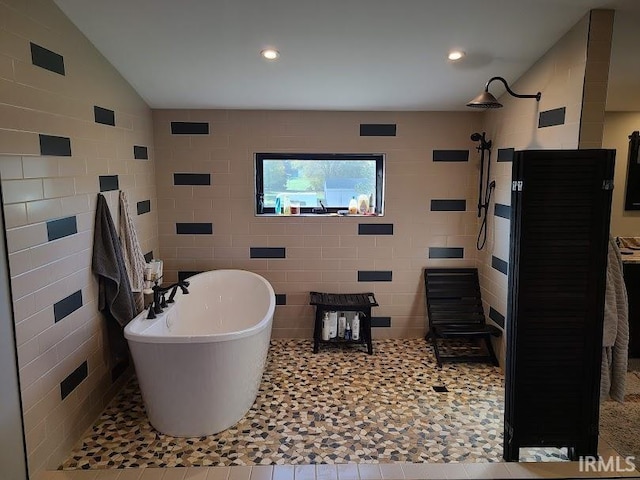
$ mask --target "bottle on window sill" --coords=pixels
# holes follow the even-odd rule
[[[348,213],[351,214],[357,214],[358,212],[358,205],[355,196],[353,196],[349,203],[348,208]]]

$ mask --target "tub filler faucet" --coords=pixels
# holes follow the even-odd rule
[[[180,288],[183,294],[189,294],[187,287],[191,284],[186,280],[182,280],[167,287],[163,287],[156,285],[152,288],[153,292],[153,300],[147,315],[147,319],[151,319],[156,318],[156,315],[162,313],[164,308],[167,308],[169,303],[174,303],[174,298],[177,292],[177,289]],[[165,294],[170,291],[169,299],[165,299]]]

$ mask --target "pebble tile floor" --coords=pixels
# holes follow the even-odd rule
[[[263,380],[254,405],[238,424],[218,434],[197,438],[176,438],[159,433],[149,424],[135,378],[119,393],[88,432],[81,444],[60,467],[61,470],[155,467],[185,467],[372,463],[382,464],[397,463],[502,462],[503,378],[499,368],[482,363],[445,363],[443,370],[438,369],[430,346],[421,339],[406,340],[379,340],[374,342],[374,355],[368,355],[358,346],[340,349],[330,345],[322,346],[318,354],[312,354],[312,342],[305,340],[272,340]],[[558,461],[567,459],[563,450],[550,449],[522,450],[522,461]]]

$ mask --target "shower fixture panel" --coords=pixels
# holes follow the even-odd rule
[[[499,76],[492,77],[486,84],[484,91],[468,103],[466,105],[467,107],[476,108],[487,109],[502,108],[503,106],[496,98],[495,96],[488,91],[490,84],[496,80],[501,82],[505,87],[507,92],[512,96],[518,98],[535,98],[539,103],[541,96],[541,92],[537,92],[536,94],[518,94],[512,91],[504,78]]]
[[[475,142],[480,142],[476,149],[480,154],[480,170],[478,196],[478,218],[482,218],[482,222],[478,236],[477,243],[477,249],[482,250],[486,242],[487,232],[487,218],[490,201],[492,193],[495,187],[495,181],[490,181],[490,173],[491,153],[492,141],[486,139],[486,132],[479,133],[477,132],[471,135],[470,139]],[[485,152],[486,154],[486,175],[485,177]]]

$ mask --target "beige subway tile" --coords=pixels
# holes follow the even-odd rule
[[[87,167],[87,162],[84,158],[74,157],[60,157],[58,165],[58,172],[59,176],[64,177],[71,177],[75,176],[82,177],[86,176],[89,172],[89,169]]]
[[[75,194],[88,194],[97,193],[99,190],[98,177],[92,175],[90,176],[77,176],[74,178],[75,186]]]
[[[11,130],[0,129],[0,154],[17,155],[39,155],[40,153],[39,140],[38,135],[30,132],[22,132]]]
[[[47,242],[47,233],[46,224],[42,223],[9,229],[6,231],[8,252],[11,253]]]
[[[321,235],[317,236],[304,236],[304,242],[303,240],[304,247],[337,247],[342,246],[340,242],[342,237],[335,235]]]
[[[13,60],[9,57],[5,55],[0,55],[0,79],[5,79],[13,81],[14,77],[13,68]]]
[[[26,205],[25,203],[15,203],[17,204],[4,205],[4,218],[5,228],[9,229],[27,224]]]
[[[33,223],[42,222],[61,217],[62,215],[62,202],[58,199],[49,199],[45,200],[33,201],[26,203],[28,222]]]
[[[35,157],[23,157],[22,161],[24,178],[38,178],[57,177],[59,173],[58,170],[58,157],[40,156]]]
[[[354,247],[340,247],[336,248],[330,247],[322,247],[322,259],[350,259],[357,258],[357,249]]]
[[[75,183],[73,178],[69,177],[65,177],[63,178],[59,178],[51,179],[47,178],[43,180],[44,194],[44,198],[69,197],[75,195]]]
[[[12,156],[4,155],[0,157],[0,179],[4,180],[19,179],[23,178],[22,164],[22,160],[20,156]]]
[[[5,203],[12,203],[25,202],[35,200],[43,199],[43,184],[41,179],[35,180],[10,180],[2,182],[3,198]]]

